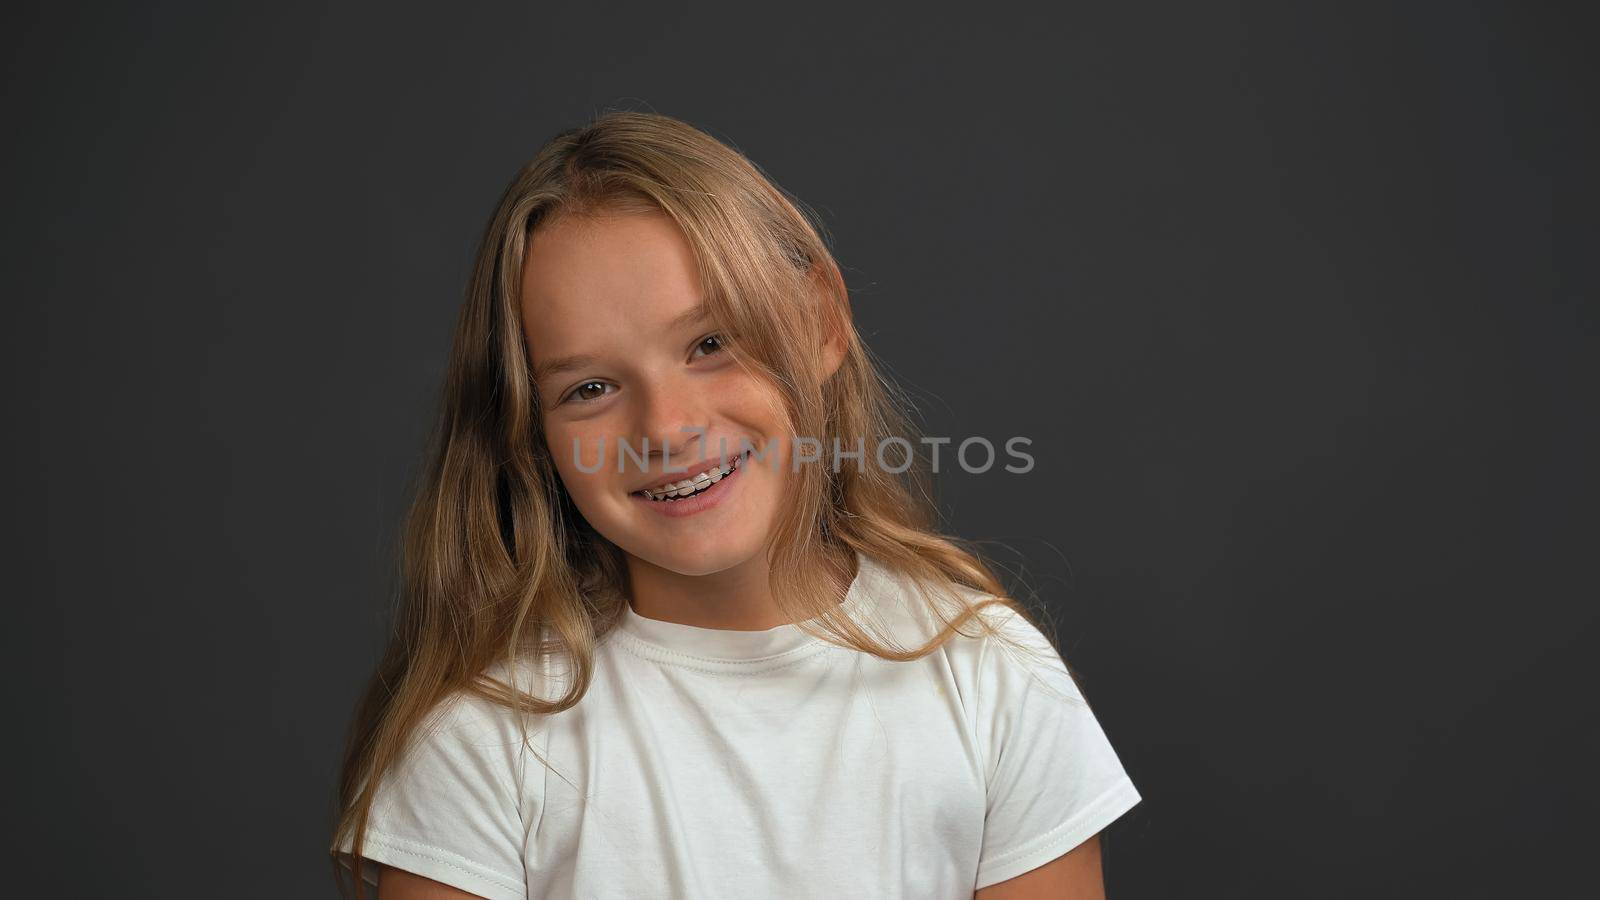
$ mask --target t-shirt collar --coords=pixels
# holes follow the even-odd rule
[[[826,643],[800,630],[798,624],[790,623],[763,630],[738,630],[700,627],[643,617],[626,604],[618,628],[624,634],[656,650],[672,656],[696,658],[704,660],[750,663],[784,657]],[[874,594],[882,575],[881,565],[857,551],[857,572],[841,604],[848,614],[855,615],[861,611],[865,602]]]

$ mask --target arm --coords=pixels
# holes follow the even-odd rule
[[[976,891],[973,900],[1104,900],[1104,893],[1099,836],[1094,835],[1067,853],[1044,865],[1007,880]]]
[[[477,896],[405,870],[389,866],[383,866],[380,871],[378,886],[378,900],[471,900]]]

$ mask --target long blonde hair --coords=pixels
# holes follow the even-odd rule
[[[438,704],[454,692],[469,692],[531,716],[558,712],[577,705],[589,687],[597,643],[615,626],[626,602],[622,552],[588,527],[567,497],[544,440],[521,324],[519,288],[528,238],[534,229],[563,217],[616,212],[666,213],[683,232],[698,261],[704,301],[741,363],[779,390],[793,434],[815,436],[825,449],[866,447],[869,460],[885,438],[902,437],[901,449],[918,447],[905,395],[881,376],[851,322],[849,296],[839,268],[810,216],[742,154],[682,121],[650,112],[611,111],[551,139],[507,187],[482,237],[458,322],[428,462],[403,529],[400,602],[391,643],[355,715],[341,775],[333,849],[337,873],[343,843],[353,846],[356,895],[363,894],[360,857],[375,790]],[[933,652],[967,623],[1003,639],[978,610],[997,603],[1036,623],[1038,618],[1010,597],[972,544],[938,533],[926,461],[915,452],[892,467],[806,465],[794,474],[770,546],[772,592],[779,607],[808,634],[888,660],[910,661]],[[879,639],[831,602],[847,584],[858,551],[910,577],[928,599],[938,632],[922,647],[903,648]],[[488,674],[496,665],[563,654],[572,677],[562,697],[542,698]],[[819,349],[830,332],[845,340],[843,362],[825,379]],[[955,608],[934,600],[964,594],[982,598]]]

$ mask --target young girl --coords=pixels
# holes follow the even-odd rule
[[[358,897],[375,881],[380,898],[1092,897],[1102,894],[1097,833],[1141,799],[1052,643],[973,551],[939,532],[902,399],[877,373],[853,325],[845,282],[812,221],[742,155],[677,119],[616,111],[554,138],[508,187],[484,235],[456,333],[431,463],[408,520],[398,630],[357,716],[342,776],[334,859]]]

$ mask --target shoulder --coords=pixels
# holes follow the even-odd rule
[[[525,748],[530,739],[514,711],[489,699],[459,690],[443,698],[417,724],[392,768],[380,784],[379,799],[406,803],[442,790],[458,789],[467,781],[516,795],[523,776]]]
[[[1061,658],[1052,641],[1038,623],[1045,620],[1044,615],[1009,598],[998,597],[964,584],[919,585],[908,575],[875,562],[875,574],[884,596],[893,602],[879,604],[896,622],[924,640],[936,634],[945,624],[966,619],[943,647],[948,654],[988,662],[993,651],[1000,650],[1007,660],[1028,660],[1060,664]]]
[[[414,791],[423,785],[435,785],[466,780],[497,786],[519,795],[531,763],[546,740],[548,717],[506,701],[512,688],[546,700],[551,682],[543,668],[522,664],[514,671],[499,665],[485,672],[481,682],[489,689],[488,693],[462,688],[449,692],[418,720],[391,775],[396,787]]]
[[[874,560],[872,574],[880,600],[875,610],[902,646],[915,647],[930,641],[949,623],[960,622],[957,630],[934,652],[966,697],[974,697],[980,688],[1005,692],[1022,683],[1039,683],[1074,700],[1080,697],[1067,665],[1044,629],[1049,627],[1046,616],[1010,599],[997,597],[963,584],[920,585],[908,575]]]
[[[457,690],[444,697],[421,723],[417,737],[422,740],[442,744],[481,748],[521,730],[517,713],[510,707],[473,692]]]

